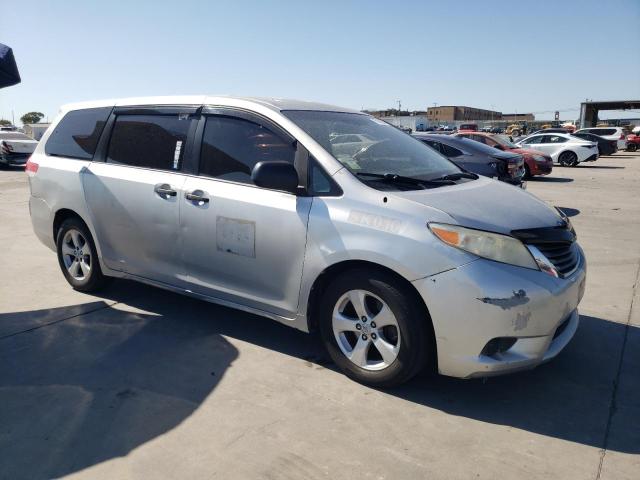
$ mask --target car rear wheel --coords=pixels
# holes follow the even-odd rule
[[[108,280],[101,271],[96,248],[90,232],[84,223],[79,218],[68,218],[61,224],[56,237],[56,248],[60,267],[67,282],[76,290],[86,292],[96,291],[104,286]]]
[[[560,165],[567,167],[574,167],[578,164],[578,160],[577,156],[574,152],[570,151],[566,151],[562,153],[561,153],[558,160],[559,160]]]
[[[525,172],[524,177],[526,179],[530,179],[531,177],[530,167],[525,163],[524,168]]]
[[[637,150],[637,145],[635,144],[628,144],[627,147],[627,151],[634,152]]]
[[[346,375],[359,382],[378,387],[389,387],[405,382],[422,370],[427,362],[431,346],[428,314],[415,298],[411,291],[390,274],[372,269],[348,271],[334,280],[325,291],[321,299],[320,329],[323,342],[331,358]]]

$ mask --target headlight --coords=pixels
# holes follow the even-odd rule
[[[487,259],[531,269],[538,270],[540,269],[529,251],[522,242],[510,236],[445,224],[429,223],[428,227],[440,240],[449,245]]]

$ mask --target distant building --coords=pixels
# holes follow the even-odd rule
[[[24,133],[34,139],[39,141],[42,137],[46,131],[50,124],[51,123],[39,123],[35,124],[24,124],[23,129]]]
[[[427,117],[430,121],[435,123],[442,122],[467,121],[474,121],[478,120],[491,121],[501,120],[503,116],[501,112],[482,109],[464,106],[444,106],[429,107],[427,111]]]
[[[364,110],[363,112],[371,115],[378,118],[393,117],[398,117],[417,116],[426,115],[426,111],[414,111],[391,109],[385,110]]]
[[[526,121],[535,121],[535,115],[531,113],[510,113],[506,114],[502,114],[502,120],[509,122]]]

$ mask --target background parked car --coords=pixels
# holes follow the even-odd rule
[[[544,128],[536,131],[531,134],[532,135],[536,134],[551,133],[562,133],[567,134],[571,133],[571,131],[565,128],[556,127],[552,127],[550,128]]]
[[[617,141],[617,146],[618,150],[625,150],[627,146],[626,135],[625,130],[621,127],[592,127],[592,128],[579,129],[576,133],[589,133],[597,135],[608,140],[613,140]]]
[[[598,144],[598,151],[600,156],[605,155],[611,155],[617,152],[618,149],[616,140],[608,140],[600,136],[584,132],[577,132],[572,135],[580,138],[584,140],[595,142]]]
[[[627,141],[627,146],[626,150],[630,152],[635,152],[640,146],[640,134],[636,134],[632,133],[632,134],[627,135],[626,139]]]
[[[524,148],[533,148],[541,151],[549,155],[562,166],[577,166],[580,162],[593,161],[597,160],[598,156],[597,144],[594,142],[590,142],[568,134],[556,133],[535,134],[528,137],[515,144]]]
[[[0,131],[0,167],[9,166],[21,166],[25,164],[30,156],[34,151],[38,143],[37,141],[28,136],[23,133],[15,131]]]
[[[521,148],[509,141],[507,137],[477,132],[461,132],[455,135],[456,137],[465,138],[479,142],[491,147],[504,151],[521,154],[524,160],[525,177],[529,178],[536,175],[546,175],[552,172],[553,165],[553,161],[550,156],[540,151]]]
[[[461,124],[459,127],[459,131],[478,131],[478,125],[474,123],[469,123],[467,124]]]
[[[523,186],[522,180],[525,175],[524,162],[522,155],[501,151],[478,142],[464,138],[453,136],[422,134],[413,134],[414,137],[443,154],[457,165],[471,172],[481,175],[494,178],[514,185]]]

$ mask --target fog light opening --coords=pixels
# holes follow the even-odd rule
[[[499,353],[503,353],[510,349],[516,342],[518,338],[512,337],[498,337],[489,341],[481,351],[481,355],[492,357]]]

